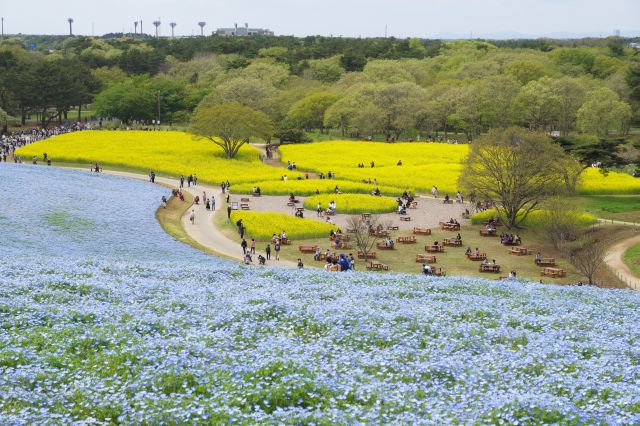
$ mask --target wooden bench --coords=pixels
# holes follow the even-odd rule
[[[432,268],[431,273],[431,275],[441,277],[446,275],[445,271],[441,268],[440,267],[436,268]]]
[[[406,244],[415,244],[416,242],[416,238],[413,236],[407,236],[405,237],[397,237],[396,241],[397,243]]]
[[[291,201],[287,202],[287,206],[291,207],[295,207],[295,203],[293,202],[289,202]]]
[[[400,216],[400,221],[404,221],[407,222],[412,220],[410,216]]]
[[[433,245],[429,246],[425,246],[425,251],[431,253],[441,253],[445,251],[444,246],[440,245]]]
[[[479,230],[480,236],[487,237],[493,237],[497,236],[497,232],[494,230],[491,231],[487,230]]]
[[[535,264],[539,266],[551,266],[551,267],[555,266],[555,258],[542,258],[538,259],[535,259]]]
[[[395,225],[389,225],[388,227],[387,225],[387,230],[390,231],[395,231],[399,230],[399,226]]]
[[[458,247],[462,247],[462,240],[456,239],[448,239],[448,238],[443,240],[443,245],[447,246]]]
[[[429,228],[414,227],[413,230],[413,234],[426,235],[431,235],[431,229]]]
[[[330,243],[330,244],[332,248],[341,249],[349,249],[349,245],[345,242],[343,241],[339,243],[341,244],[336,244],[336,242],[334,241]]]
[[[250,200],[249,198],[241,198],[240,201],[243,202],[247,203],[251,201]]]
[[[389,236],[389,235],[388,231],[374,231],[369,234],[379,238],[385,238]]]
[[[521,244],[521,242],[520,241],[516,241],[514,242],[507,242],[501,243],[502,245],[507,246],[520,246]]]
[[[258,193],[252,193],[252,196],[255,197],[259,197],[262,195]]]
[[[318,247],[317,245],[300,245],[299,247],[299,251],[303,253],[314,253],[317,251]]]
[[[473,261],[481,261],[485,260],[487,256],[486,253],[479,253],[477,254],[474,252],[467,254],[467,258]]]
[[[449,199],[447,200],[443,200],[443,203],[446,204],[453,204],[453,199]]]
[[[358,251],[358,258],[361,259],[376,259],[377,255],[376,252],[369,252],[366,257],[363,251]]]
[[[513,247],[508,250],[510,255],[512,254],[518,256],[528,255],[532,254],[532,251],[524,247]]]
[[[460,224],[455,223],[441,222],[439,224],[441,228],[441,229],[445,230],[454,231],[459,231],[460,229]]]
[[[285,239],[287,240],[281,240],[280,243],[282,245],[292,245],[292,241],[289,239]]]
[[[546,276],[554,278],[565,277],[567,272],[563,269],[551,267],[545,267],[541,272],[541,276]]]
[[[436,261],[436,256],[434,255],[420,254],[416,254],[416,263],[435,263]]]
[[[243,203],[241,205],[240,203],[241,210],[250,210],[250,208],[249,204]]]
[[[383,242],[378,242],[377,241],[376,246],[379,250],[394,250],[395,248],[393,245],[389,246],[388,246]]]
[[[480,272],[484,272],[499,273],[500,271],[500,266],[496,264],[497,265],[491,264],[482,264],[478,267]]]
[[[334,236],[330,236],[329,239],[331,241],[335,241],[338,236],[339,236],[342,241],[350,241],[350,235],[348,235],[334,234]]]
[[[367,262],[366,269],[369,270],[384,270],[388,271],[389,270],[389,266],[383,263],[379,262],[369,262],[368,264]]]

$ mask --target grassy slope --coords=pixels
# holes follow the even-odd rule
[[[575,200],[579,209],[583,210],[605,219],[636,222],[640,222],[640,196],[635,195],[623,196],[610,196],[590,196],[576,197]]]
[[[636,276],[640,277],[640,244],[631,247],[624,253],[623,260]]]

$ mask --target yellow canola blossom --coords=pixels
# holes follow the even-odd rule
[[[295,162],[299,169],[325,173],[332,171],[337,179],[358,182],[377,179],[379,185],[396,187],[402,190],[409,188],[421,193],[429,193],[433,185],[437,187],[441,195],[448,193],[454,195],[458,189],[458,179],[462,169],[462,161],[468,153],[469,146],[465,144],[429,143],[391,143],[335,141],[309,144],[287,145],[280,147],[283,161]],[[605,177],[596,169],[588,169],[584,173],[577,190],[581,194],[613,194],[640,193],[640,180],[624,173],[611,172]],[[364,163],[364,169],[357,166]],[[374,168],[370,167],[373,160]],[[397,165],[400,160],[402,165]]]
[[[261,241],[266,241],[271,239],[273,234],[279,234],[285,230],[288,239],[295,240],[305,239],[325,236],[329,236],[331,230],[336,230],[337,226],[315,220],[298,218],[294,216],[281,213],[274,213],[243,211],[235,211],[231,213],[231,219],[234,224],[241,218],[245,229],[245,238],[254,238]]]
[[[369,195],[353,194],[323,194],[309,197],[304,200],[304,208],[311,210],[316,210],[318,202],[325,211],[332,200],[336,203],[336,209],[338,214],[380,213],[385,213],[394,212],[397,208],[397,202],[392,198]]]
[[[201,139],[194,139],[190,134],[181,132],[109,131],[84,131],[65,134],[26,146],[18,150],[17,154],[27,158],[35,156],[40,158],[45,151],[53,161],[77,163],[88,166],[93,163],[129,168],[147,173],[152,170],[159,174],[175,176],[197,174],[199,181],[217,184],[227,179],[233,183],[251,182],[277,179],[286,172],[290,178],[295,178],[300,174],[267,166],[260,161],[258,150],[245,144],[241,149],[236,159],[225,159],[223,150],[211,142]]]
[[[331,193],[335,193],[336,185],[340,192],[359,194],[370,194],[376,187],[372,184],[348,181],[344,180],[322,179],[302,179],[304,180],[270,181],[264,181],[234,185],[230,188],[233,193],[246,194],[251,194],[254,188],[259,187],[262,195],[288,195],[292,193],[296,196],[304,196],[315,195],[317,190],[322,194]],[[390,186],[379,186],[382,195],[395,196],[400,196],[403,192],[401,188]],[[409,192],[413,192],[412,188]]]

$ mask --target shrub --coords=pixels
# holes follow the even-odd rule
[[[294,216],[281,213],[253,212],[249,211],[234,211],[231,215],[231,219],[235,225],[238,220],[242,219],[245,230],[246,237],[264,241],[270,240],[273,234],[278,234],[285,230],[289,239],[301,239],[328,236],[331,230],[337,229],[336,225],[332,225],[315,220],[307,219],[302,219]]]
[[[397,210],[397,203],[393,198],[368,195],[352,194],[323,194],[309,197],[304,200],[304,207],[311,210],[315,210],[319,201],[323,209],[326,209],[331,201],[335,201],[337,206],[337,212],[340,214],[377,213],[388,213]]]

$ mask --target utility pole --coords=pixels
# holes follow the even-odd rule
[[[175,38],[174,30],[177,24],[174,22],[170,22],[170,24],[169,24],[171,28],[172,33],[171,34],[172,38]]]
[[[73,18],[68,18],[67,20],[69,24],[69,35],[72,36],[73,36],[72,27],[73,22],[74,22]]]
[[[161,120],[161,92],[159,91],[157,91],[157,123],[159,127]]]

